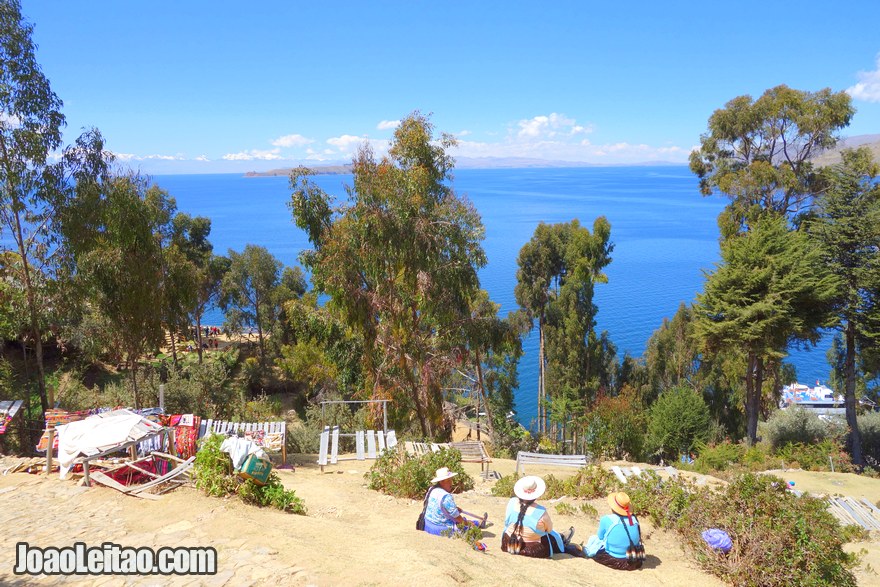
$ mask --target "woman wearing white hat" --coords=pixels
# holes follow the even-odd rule
[[[508,502],[505,518],[505,530],[502,536],[501,551],[537,558],[548,558],[555,554],[567,551],[571,554],[580,555],[580,551],[576,546],[568,544],[574,532],[573,526],[564,536],[553,530],[553,525],[546,508],[535,503],[546,491],[546,484],[540,477],[527,476],[518,480],[514,486],[514,497]]]
[[[452,478],[458,474],[449,470],[446,466],[436,470],[435,477],[431,480],[432,486],[428,491],[424,518],[425,524],[424,530],[431,534],[440,535],[444,532],[455,532],[459,526],[468,523],[473,523],[464,518],[455,503],[451,493],[452,487]]]

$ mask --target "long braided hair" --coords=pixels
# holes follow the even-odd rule
[[[520,505],[520,511],[508,541],[508,552],[511,554],[519,554],[524,546],[524,541],[522,537],[523,525],[524,517],[530,505],[534,504],[535,500],[524,500],[519,497]]]

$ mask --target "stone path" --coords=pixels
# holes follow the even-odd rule
[[[211,538],[207,528],[202,527],[197,508],[181,511],[179,494],[174,500],[148,501],[118,494],[105,488],[85,488],[68,481],[23,474],[13,474],[0,479],[0,528],[4,529],[4,538],[0,544],[0,585],[115,585],[136,586],[167,585],[220,587],[226,585],[241,587],[267,585],[307,585],[311,582],[307,573],[283,560],[271,545],[255,542],[252,531],[247,538]],[[34,546],[69,546],[82,540],[88,546],[98,546],[107,541],[125,546],[157,548],[163,546],[214,546],[218,555],[218,574],[211,576],[163,576],[129,577],[108,575],[91,577],[35,577],[14,575],[16,552],[15,543],[25,541]],[[188,498],[201,501],[206,498],[189,489],[178,489],[175,493],[189,493]],[[231,515],[230,522],[233,527],[241,522]]]

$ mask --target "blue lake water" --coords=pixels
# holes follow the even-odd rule
[[[611,222],[611,238],[614,244],[613,261],[605,270],[610,282],[596,286],[597,329],[607,330],[620,355],[642,356],[647,340],[665,317],[672,317],[681,302],[691,303],[704,284],[703,270],[711,270],[719,258],[717,216],[727,201],[719,197],[701,198],[695,178],[686,167],[615,167],[597,168],[460,170],[455,172],[454,190],[470,199],[480,213],[486,229],[484,245],[489,264],[480,272],[481,285],[500,306],[502,316],[515,309],[516,258],[521,247],[531,238],[538,223],[567,222],[575,218],[590,229],[595,218],[603,214]],[[237,174],[156,176],[153,180],[175,197],[180,211],[212,218],[211,240],[217,254],[225,254],[229,248],[241,252],[247,243],[264,246],[286,265],[296,265],[299,252],[310,246],[304,233],[294,226],[288,205],[291,191],[286,177],[245,178]],[[525,354],[519,366],[520,387],[516,395],[517,418],[527,425],[536,414],[537,374],[537,337],[535,333],[524,340]],[[793,351],[789,361],[797,367],[800,382],[827,379],[829,369],[824,355],[831,341],[826,339],[815,349]],[[351,182],[351,175],[315,176],[315,180],[325,191],[344,198],[344,185]],[[222,316],[216,312],[206,317],[206,324],[222,324]]]

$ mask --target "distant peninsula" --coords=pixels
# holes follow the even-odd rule
[[[352,164],[342,164],[340,165],[306,166],[314,173],[318,175],[329,175],[352,174]],[[295,168],[292,167],[261,171],[250,171],[244,174],[245,177],[262,177],[285,176],[289,176],[291,171]]]

